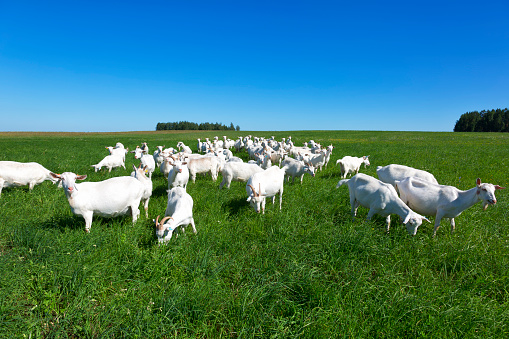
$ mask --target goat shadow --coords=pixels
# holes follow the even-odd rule
[[[55,216],[40,224],[42,229],[53,229],[57,230],[61,233],[63,233],[68,229],[76,230],[81,229],[85,230],[85,224],[83,218],[80,216]]]
[[[249,203],[245,202],[247,198],[235,198],[230,200],[229,200],[227,204],[223,205],[223,209],[227,211],[232,215],[237,215],[242,211],[249,208]]]
[[[161,185],[156,187],[155,187],[152,192],[152,197],[157,197],[168,196],[168,191],[167,193],[168,188],[167,186]]]

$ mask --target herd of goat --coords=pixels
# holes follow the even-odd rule
[[[148,205],[153,189],[151,177],[157,167],[168,181],[168,200],[164,217],[155,220],[158,242],[168,242],[177,228],[190,225],[196,234],[196,229],[193,217],[193,198],[185,191],[190,178],[194,183],[197,174],[210,174],[215,182],[222,173],[222,181],[219,188],[229,188],[232,181],[246,182],[247,200],[257,213],[264,213],[266,198],[271,198],[274,205],[276,195],[279,195],[279,208],[282,209],[282,197],[285,180],[299,178],[301,183],[306,172],[313,177],[327,165],[334,147],[331,145],[325,148],[311,140],[300,147],[294,146],[291,137],[277,141],[272,137],[268,139],[246,136],[235,141],[226,138],[202,141],[198,138],[197,153],[193,153],[190,147],[179,141],[176,148],[160,146],[150,155],[146,142],[131,152],[141,161],[138,167],[134,166],[130,176],[114,177],[103,181],[76,183],[86,179],[88,175],[80,175],[70,172],[55,174],[37,163],[23,163],[11,161],[0,161],[0,196],[4,187],[10,187],[28,185],[30,189],[47,179],[62,186],[73,213],[82,216],[85,221],[85,231],[90,232],[93,216],[113,217],[130,213],[134,224],[140,214],[139,206],[142,201],[148,218]],[[386,227],[389,232],[390,214],[397,214],[411,235],[415,235],[423,221],[429,221],[425,216],[435,216],[434,237],[442,218],[449,218],[452,232],[455,227],[454,217],[481,200],[484,209],[496,203],[495,190],[505,188],[477,180],[474,188],[464,191],[452,186],[440,185],[432,174],[422,170],[396,164],[377,167],[378,179],[358,172],[361,166],[370,166],[369,156],[358,157],[346,156],[336,162],[341,172],[341,178],[336,187],[348,185],[352,216],[355,218],[358,206],[369,208],[368,219],[377,214],[386,217]],[[125,158],[129,151],[121,142],[107,148],[110,154],[92,167],[97,171],[105,167],[110,171],[117,167],[125,167]],[[232,150],[237,152],[246,151],[251,159],[246,163],[241,158],[234,156]],[[349,174],[354,175],[349,179],[345,179]]]

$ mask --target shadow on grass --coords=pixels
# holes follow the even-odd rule
[[[80,216],[55,216],[46,221],[41,224],[41,228],[46,229],[54,229],[63,232],[67,229],[78,230],[80,229],[85,230],[85,224],[83,218]]]
[[[168,187],[166,186],[161,185],[156,187],[155,187],[152,192],[152,197],[167,197],[168,195],[168,191],[167,193]]]
[[[234,198],[236,199],[229,200],[227,204],[223,205],[225,210],[227,210],[231,215],[235,214],[236,215],[249,208],[250,208],[249,203],[245,200],[248,198]]]

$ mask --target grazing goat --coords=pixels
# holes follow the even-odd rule
[[[145,213],[147,218],[148,218],[148,208],[150,197],[152,196],[153,184],[150,178],[145,175],[146,171],[146,167],[142,169],[141,165],[137,168],[134,164],[133,167],[134,171],[130,175],[135,178],[140,182],[143,184],[144,188],[143,194],[141,200],[144,204]]]
[[[302,185],[302,183],[305,172],[309,174],[313,177],[315,177],[315,168],[312,164],[303,162],[303,161],[292,159],[294,158],[287,158],[282,163],[283,167],[282,167],[285,172],[285,176],[289,179],[292,176],[292,183],[294,183],[295,177],[300,177],[300,181]]]
[[[377,169],[377,175],[379,179],[384,182],[393,185],[395,188],[395,182],[400,181],[407,177],[418,177],[422,179],[433,183],[438,184],[438,183],[434,176],[430,173],[423,170],[417,169],[410,167],[402,165],[395,164],[391,164],[383,167],[378,165]]]
[[[121,167],[125,169],[125,154],[110,154],[103,158],[98,164],[92,165],[90,166],[94,168],[95,172],[100,171],[102,167],[104,167],[108,168],[108,171],[111,172],[112,168]]]
[[[247,200],[257,213],[261,211],[264,215],[266,199],[268,197],[273,199],[273,205],[275,202],[275,195],[279,193],[280,211],[282,204],[282,199],[285,171],[277,166],[273,166],[265,170],[255,174],[250,177],[246,185],[246,189],[248,196]]]
[[[31,191],[34,187],[34,186],[39,184],[46,180],[51,180],[54,184],[58,181],[53,178],[50,174],[51,172],[38,163],[34,162],[24,163],[12,161],[0,161],[0,195],[1,195],[3,187],[11,187],[28,185]]]
[[[220,190],[224,185],[226,188],[230,188],[231,181],[247,182],[252,175],[259,172],[264,171],[261,167],[255,164],[252,164],[240,162],[233,162],[229,161],[223,166],[222,173],[222,181],[219,187]]]
[[[348,174],[353,173],[357,174],[359,171],[361,164],[365,164],[364,165],[365,168],[370,165],[369,158],[368,160],[369,156],[363,156],[362,158],[358,157],[346,156],[341,159],[337,160],[336,165],[340,164],[341,177],[345,179]]]
[[[393,186],[382,182],[373,177],[361,173],[355,175],[350,179],[344,179],[339,181],[336,188],[346,184],[348,185],[350,198],[352,216],[355,218],[358,207],[362,206],[369,209],[367,219],[370,220],[374,214],[378,214],[386,217],[386,231],[389,232],[390,224],[390,214],[398,214],[405,225],[407,230],[411,235],[415,235],[419,226],[421,225],[423,220],[429,221],[429,220],[413,211],[399,198],[396,191]]]
[[[159,217],[158,215],[155,221],[156,227],[156,233],[159,243],[163,243],[168,242],[171,238],[175,229],[180,226],[184,226],[191,225],[194,233],[197,233],[193,216],[193,198],[181,187],[175,187],[168,191],[168,200],[164,218],[159,223]]]
[[[123,144],[119,143],[117,143],[115,147],[113,147],[109,146],[105,147],[109,151],[110,155],[117,155],[122,157],[124,162],[125,162],[125,156],[128,151],[128,149],[124,148]]]
[[[130,211],[134,224],[139,216],[139,205],[145,189],[142,183],[130,176],[115,177],[99,182],[85,182],[77,185],[76,180],[83,180],[88,177],[85,175],[80,175],[70,172],[65,172],[61,174],[56,174],[49,172],[53,178],[61,181],[72,212],[83,217],[85,221],[85,229],[87,233],[90,232],[93,216],[98,215],[104,217],[114,217],[128,213]]]
[[[415,177],[408,177],[400,181],[396,181],[396,186],[399,191],[402,200],[412,209],[421,214],[435,216],[435,222],[433,236],[434,237],[439,226],[442,218],[450,218],[451,232],[455,230],[455,223],[454,218],[458,216],[464,211],[478,202],[482,201],[484,211],[490,205],[496,204],[495,190],[505,188],[498,185],[494,185],[489,183],[481,183],[479,177],[476,181],[476,187],[465,191],[460,190],[453,186],[440,185]]]

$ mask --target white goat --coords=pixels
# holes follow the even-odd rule
[[[185,145],[183,142],[178,142],[177,147],[180,150],[182,147],[182,152],[188,154],[192,154],[192,151],[190,147]]]
[[[190,158],[187,164],[189,171],[190,177],[194,184],[196,178],[196,174],[203,173],[210,173],[213,181],[217,180],[219,165],[218,158],[215,156],[205,156],[198,158]]]
[[[141,200],[144,204],[145,213],[147,218],[148,218],[148,208],[150,197],[152,196],[153,184],[150,178],[145,175],[146,171],[146,167],[142,169],[141,165],[137,168],[134,164],[133,167],[134,171],[130,175],[135,178],[140,182],[143,184],[144,188],[143,194]]]
[[[323,166],[325,165],[326,153],[328,152],[324,149],[323,149],[317,154],[313,154],[309,156],[306,160],[306,162],[308,162],[312,164],[316,169],[317,171],[319,170],[321,171]]]
[[[105,217],[113,217],[126,214],[130,211],[134,224],[139,216],[139,205],[145,189],[142,183],[133,177],[127,176],[116,177],[98,182],[85,182],[77,185],[76,180],[83,180],[88,177],[85,175],[77,175],[71,172],[65,172],[61,174],[49,173],[52,177],[61,181],[72,212],[83,217],[85,221],[85,228],[86,232],[90,232],[93,215],[97,215]]]
[[[241,137],[240,136],[236,142],[235,142],[234,146],[237,152],[239,152],[243,149],[245,145],[244,146],[244,142],[243,142]]]
[[[355,175],[350,179],[344,179],[339,181],[336,187],[337,188],[345,184],[348,184],[352,215],[354,219],[357,213],[357,209],[360,205],[369,209],[367,217],[368,221],[376,214],[386,217],[386,231],[389,232],[390,224],[390,214],[398,214],[405,225],[407,230],[411,235],[415,235],[419,226],[421,225],[423,220],[429,221],[429,220],[411,210],[398,196],[396,191],[393,186],[382,182],[371,176],[360,173]]]
[[[329,163],[331,154],[334,148],[334,147],[332,144],[328,146],[327,145],[325,158],[325,162],[324,166],[327,167],[328,163]]]
[[[159,167],[160,167],[164,160],[164,156],[163,151],[164,153],[164,146],[157,146],[156,151],[155,150],[153,156],[156,166]]]
[[[259,154],[258,153],[256,154],[257,160],[257,164],[264,170],[269,168],[273,165],[272,164],[271,158],[269,154]]]
[[[168,242],[171,238],[175,229],[180,226],[184,226],[191,225],[194,233],[197,233],[193,216],[193,198],[181,187],[175,187],[168,191],[168,200],[164,218],[159,223],[159,217],[158,215],[155,221],[156,227],[156,233],[159,243],[163,243]]]
[[[340,164],[341,177],[345,179],[348,174],[353,173],[357,174],[359,171],[361,164],[362,166],[363,163],[365,168],[370,165],[369,158],[368,160],[369,156],[363,156],[362,158],[358,157],[346,156],[341,159],[337,160],[336,165]]]
[[[304,163],[303,161],[292,159],[294,158],[286,158],[282,163],[284,171],[285,171],[285,175],[288,179],[292,176],[292,183],[294,183],[295,177],[300,177],[300,181],[302,185],[302,183],[305,172],[309,174],[313,177],[315,177],[315,168],[312,164],[308,163]]]
[[[115,147],[113,147],[109,146],[105,147],[109,151],[110,155],[117,155],[122,157],[124,162],[125,162],[125,156],[128,151],[128,149],[124,148],[123,144],[119,143],[117,143]]]
[[[94,165],[91,165],[91,167],[94,167],[95,172],[100,171],[102,167],[104,167],[108,168],[108,171],[111,172],[112,168],[123,167],[125,170],[125,154],[118,154],[114,153],[116,154],[111,154],[106,156],[98,163]]]
[[[28,185],[31,191],[34,187],[34,186],[39,184],[46,180],[51,180],[54,184],[58,181],[53,178],[50,174],[51,172],[38,163],[34,162],[24,163],[12,161],[0,161],[0,195],[1,195],[3,187],[11,187]]]
[[[232,162],[228,161],[223,167],[222,172],[222,181],[219,187],[220,190],[224,185],[226,188],[230,188],[231,181],[247,182],[252,175],[259,172],[264,171],[261,167],[255,164],[251,164],[240,162]]]
[[[423,170],[417,169],[410,167],[402,165],[396,164],[391,164],[383,167],[378,165],[377,169],[377,175],[380,180],[386,183],[388,183],[394,186],[396,181],[400,181],[408,177],[418,177],[422,179],[433,183],[438,184],[438,183],[434,176],[430,173]]]
[[[170,172],[168,174],[168,189],[175,187],[181,187],[186,189],[190,176],[188,167],[186,162],[183,162],[179,160],[176,160],[172,163]]]
[[[464,211],[478,202],[482,201],[484,211],[490,205],[496,204],[495,190],[505,188],[488,183],[481,183],[479,177],[476,181],[476,187],[469,190],[463,191],[452,186],[440,185],[415,177],[408,177],[400,181],[396,181],[396,186],[400,193],[401,199],[411,208],[417,212],[422,214],[435,216],[435,222],[433,236],[434,237],[439,226],[442,218],[450,218],[451,232],[455,230],[455,223],[454,218],[458,216]]]
[[[149,178],[151,178],[156,166],[155,163],[154,157],[148,154],[141,148],[137,147],[135,151],[131,152],[135,154],[135,159],[140,159],[140,163],[144,169],[146,166],[146,170],[149,176]]]
[[[169,157],[165,157],[163,162],[159,169],[160,169],[160,171],[163,175],[163,177],[168,178],[169,172],[170,172],[172,168],[172,164],[174,160],[171,156],[167,156]]]
[[[146,142],[143,142],[141,148],[141,150],[144,152],[142,153],[148,154],[149,150],[148,146]]]
[[[273,166],[265,170],[255,174],[250,177],[246,185],[246,189],[248,196],[247,200],[258,214],[261,210],[264,215],[266,199],[268,197],[273,199],[273,205],[275,202],[275,195],[279,193],[280,211],[282,204],[282,199],[285,171],[277,166]]]

